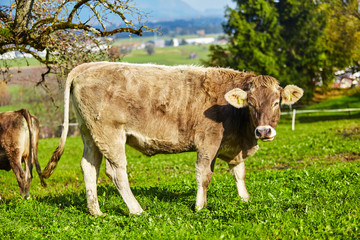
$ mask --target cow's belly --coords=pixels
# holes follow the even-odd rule
[[[179,139],[163,139],[151,137],[146,136],[137,132],[129,131],[127,134],[127,141],[126,143],[146,155],[150,156],[161,153],[178,153],[182,152],[195,151],[195,147],[192,143],[185,141],[179,141]]]

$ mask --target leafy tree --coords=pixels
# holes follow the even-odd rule
[[[149,56],[153,54],[154,54],[155,50],[155,44],[150,42],[146,44],[145,49],[147,52]]]
[[[130,34],[141,35],[145,32],[151,30],[141,23],[144,13],[133,6],[130,0],[16,0],[9,6],[0,6],[0,54],[2,54],[13,51],[29,54],[48,67],[48,71],[53,70],[62,72],[80,63],[92,60],[102,48],[100,44],[99,37],[105,37],[122,32],[126,32]],[[118,23],[117,28],[111,29],[107,29],[108,18],[117,19]],[[134,24],[135,19],[139,20],[138,24]]]
[[[360,24],[354,20],[359,16],[358,0],[335,0],[321,1],[305,0],[301,1],[293,0],[262,0],[258,1],[250,0],[237,0],[237,7],[233,9],[228,8],[226,12],[227,22],[223,24],[224,32],[228,35],[229,43],[225,46],[211,46],[209,58],[205,63],[209,65],[228,66],[241,70],[252,71],[261,74],[267,74],[276,77],[282,84],[295,83],[304,88],[307,100],[311,98],[317,84],[321,83],[326,87],[332,80],[334,71],[358,59],[359,39],[359,30]],[[341,25],[347,21],[346,38],[340,41],[342,29]],[[344,9],[342,13],[335,13],[339,5]],[[343,56],[339,57],[344,52]]]
[[[349,66],[360,65],[360,0],[325,0],[323,7],[326,11],[328,16],[327,19],[327,24],[322,41],[329,54],[329,59],[337,68],[342,69]]]
[[[324,47],[320,42],[326,23],[325,12],[319,7],[315,1],[311,0],[298,1],[296,0],[287,0],[283,1],[279,1],[277,5],[279,14],[279,19],[283,29],[281,36],[284,42],[282,49],[282,53],[284,61],[282,67],[282,73],[278,77],[282,83],[295,83],[305,88],[305,98],[310,99],[313,95],[317,83],[326,85],[332,80],[331,71],[331,67],[328,63],[326,53]]]
[[[229,45],[224,47],[219,45],[212,45],[210,48],[211,53],[210,60],[206,63],[210,65],[229,66],[236,69],[251,71],[273,75],[279,75],[280,68],[278,64],[279,57],[277,52],[281,44],[280,32],[281,27],[278,21],[278,14],[274,2],[265,0],[250,0],[248,1],[238,0],[236,9],[228,9],[226,15],[228,21],[223,25],[224,31],[229,37]]]

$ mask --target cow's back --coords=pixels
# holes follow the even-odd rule
[[[196,131],[203,130],[211,120],[205,117],[204,112],[214,104],[213,99],[205,89],[206,68],[185,66],[171,67],[152,65],[144,65],[113,63],[108,63],[98,67],[93,65],[74,78],[72,89],[73,101],[82,119],[93,133],[98,131],[100,135],[104,127],[117,128],[121,127],[126,131],[128,143],[141,150],[150,151],[145,153],[149,155],[160,152],[177,152],[193,150],[193,142]],[[156,149],[151,150],[152,146]]]

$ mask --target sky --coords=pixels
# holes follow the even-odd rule
[[[236,5],[234,1],[230,0],[183,0],[181,1],[185,2],[193,8],[197,10],[202,11],[205,9],[215,8],[219,8],[219,6],[223,6],[220,8],[224,8],[228,5],[233,8]]]

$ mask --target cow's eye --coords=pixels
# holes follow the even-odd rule
[[[279,104],[278,100],[277,102],[274,103],[273,107],[277,107]]]

